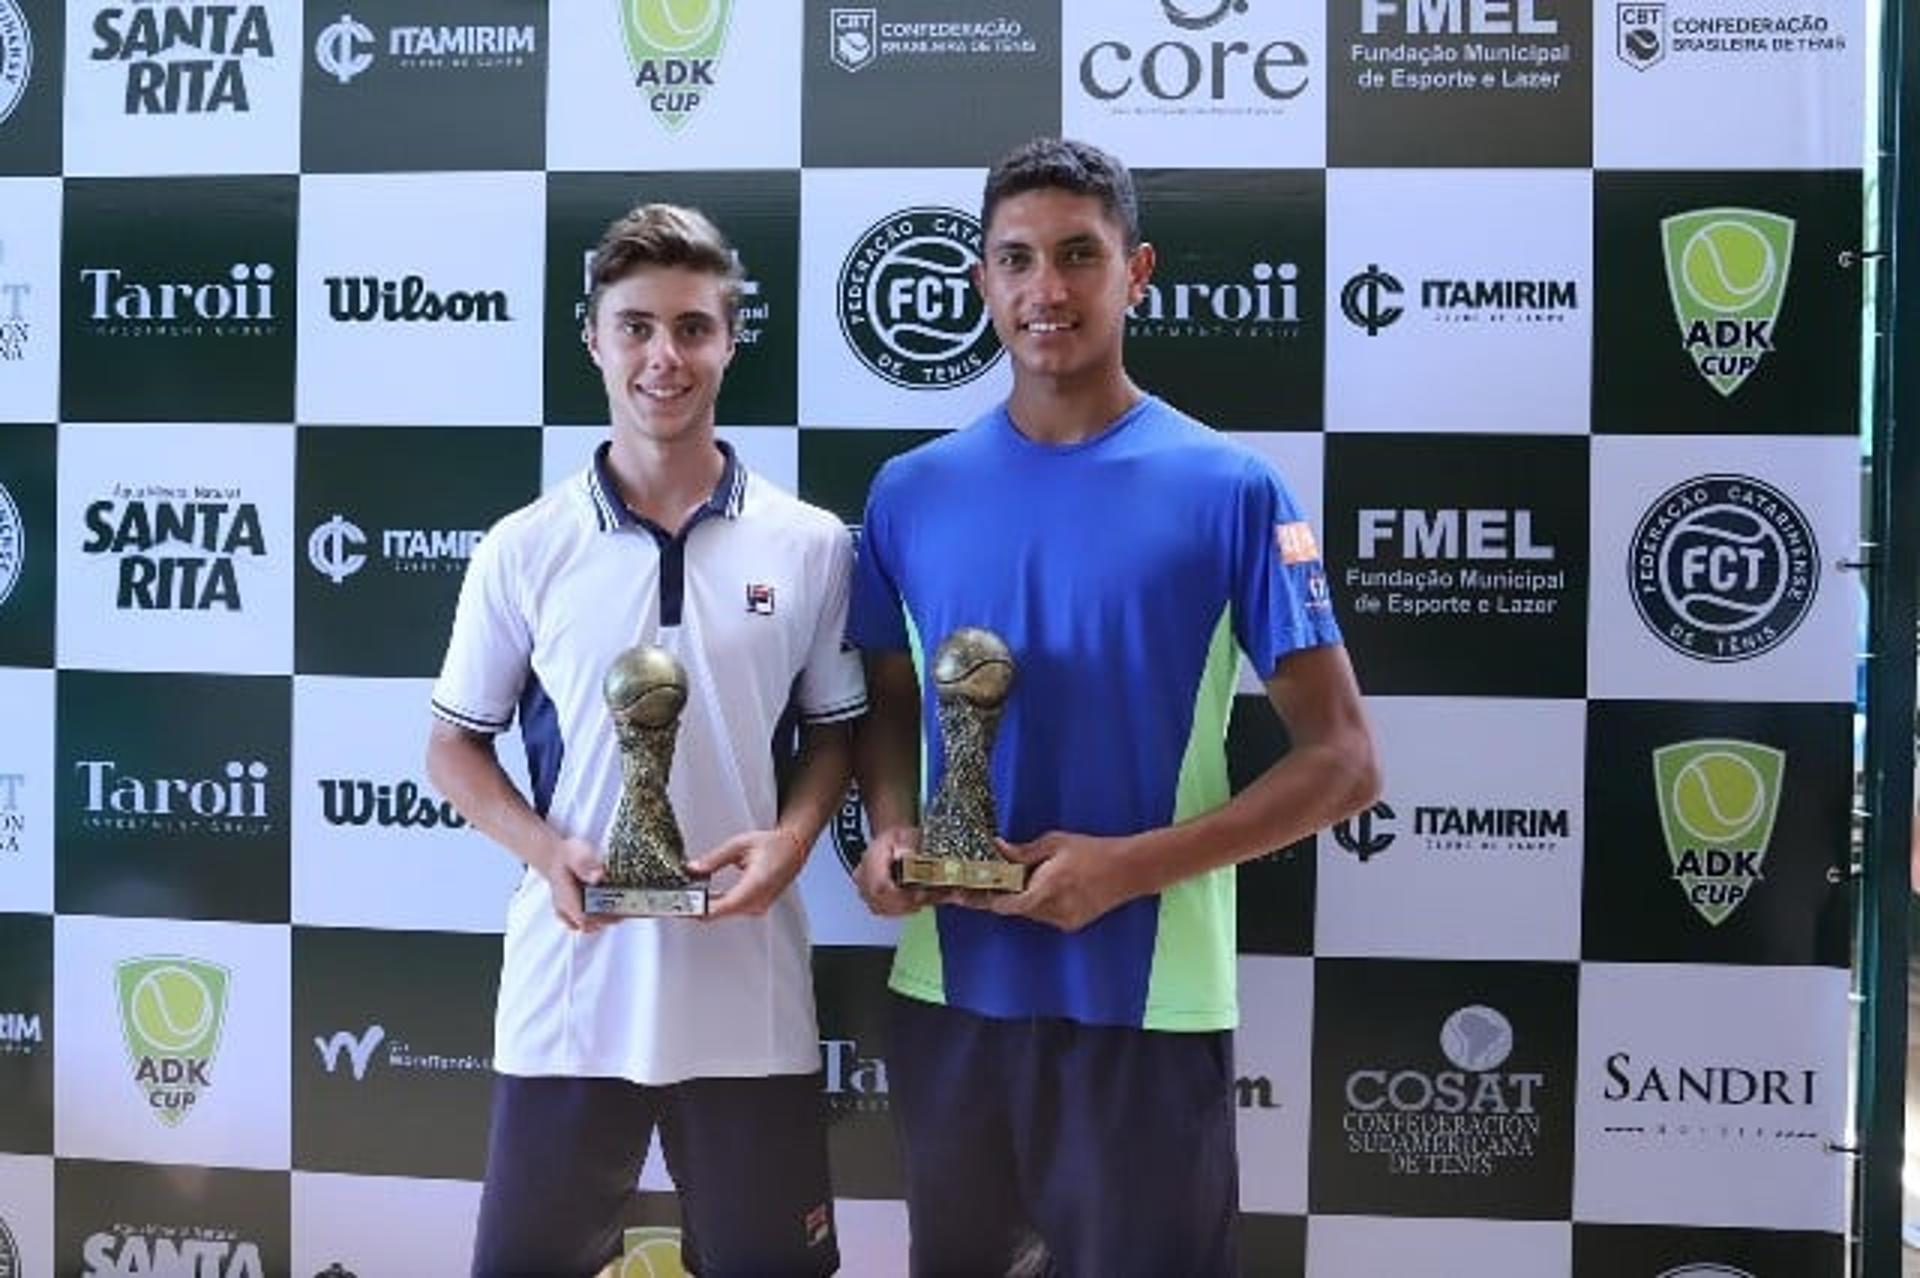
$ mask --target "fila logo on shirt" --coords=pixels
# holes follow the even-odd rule
[[[775,614],[775,590],[772,585],[759,583],[749,583],[746,587],[746,609],[749,614],[771,616]]]

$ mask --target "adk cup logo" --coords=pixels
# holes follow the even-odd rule
[[[1792,259],[1795,225],[1791,218],[1759,210],[1724,207],[1691,211],[1662,219],[1661,230],[1667,278],[1685,350],[1704,379],[1722,396],[1731,396],[1774,348],[1774,334]]]
[[[219,1045],[227,1002],[229,972],[223,967],[197,959],[174,956],[133,958],[117,964],[115,978],[123,1032],[136,1083],[159,1121],[170,1127],[179,1125],[213,1082],[209,1070]]]
[[[975,216],[949,207],[915,207],[891,214],[865,230],[842,265],[837,293],[840,327],[851,350],[867,368],[893,385],[916,390],[949,388],[971,381],[991,368],[1003,353],[983,301],[971,285],[970,270],[980,259],[983,230]]]
[[[1703,739],[1676,743],[1653,751],[1653,767],[1658,810],[1675,880],[1702,918],[1716,927],[1735,912],[1763,878],[1762,868],[1772,835],[1781,794],[1786,755],[1781,749],[1739,740]]]
[[[727,40],[732,0],[620,0],[622,30],[637,89],[641,89],[653,118],[669,132],[679,131],[715,88],[714,72]]]
[[[1720,663],[1755,658],[1783,644],[1811,610],[1818,588],[1819,550],[1810,521],[1786,495],[1762,481],[1742,475],[1708,475],[1686,481],[1661,494],[1642,517],[1632,538],[1629,567],[1630,591],[1643,622],[1671,649],[1698,660]]]

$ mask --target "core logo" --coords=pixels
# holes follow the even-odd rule
[[[645,96],[648,109],[658,124],[670,132],[679,131],[715,89],[714,74],[727,40],[732,0],[619,0],[623,35],[636,86]]]
[[[1750,742],[1724,739],[1702,739],[1673,744],[1653,751],[1653,770],[1658,810],[1675,881],[1704,920],[1716,927],[1735,912],[1763,878],[1763,869],[1782,791],[1786,754],[1782,750]]]
[[[1661,220],[1661,235],[1668,284],[1685,351],[1707,383],[1723,397],[1732,395],[1775,348],[1775,330],[1792,260],[1795,220],[1760,210],[1720,207],[1678,214]]]
[[[121,62],[126,68],[124,111],[127,115],[234,112],[247,113],[250,109],[245,67],[274,57],[274,44],[266,4],[197,4],[163,0],[128,6],[110,6],[97,11],[92,28],[97,42],[89,54],[93,62]]]
[[[135,1083],[160,1122],[177,1127],[213,1084],[210,1069],[218,1048],[227,1005],[230,980],[228,969],[193,957],[163,956],[128,959],[116,965],[115,978],[122,1027]]]
[[[33,52],[31,28],[16,0],[0,0],[0,124],[4,124],[19,104],[31,79]]]
[[[970,282],[971,268],[980,260],[982,228],[972,215],[949,207],[916,207],[887,216],[864,231],[841,267],[837,294],[840,328],[851,350],[866,368],[894,385],[910,389],[942,389],[970,382],[991,368],[1003,353],[985,306]]]
[[[1810,612],[1819,586],[1820,553],[1811,522],[1783,492],[1760,480],[1741,475],[1708,475],[1689,480],[1662,493],[1642,516],[1629,546],[1629,585],[1638,613],[1649,629],[1673,650],[1698,660],[1720,663],[1755,658],[1783,644]]]
[[[1206,7],[1161,0],[1162,15],[1174,30],[1166,37],[1138,51],[1122,39],[1107,39],[1092,45],[1081,58],[1078,73],[1081,90],[1119,114],[1276,114],[1310,85],[1308,54],[1300,44],[1286,39],[1269,40],[1255,47],[1241,27],[1225,25],[1248,14],[1249,0],[1214,0]],[[1186,34],[1225,26],[1204,43],[1184,38]]]

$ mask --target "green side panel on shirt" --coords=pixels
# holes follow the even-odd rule
[[[943,960],[940,949],[935,909],[927,908],[908,916],[903,922],[897,946],[889,984],[898,993],[924,1001],[945,1004]],[[925,687],[926,661],[922,639],[911,613],[902,607],[918,687]],[[920,735],[920,766],[921,810],[925,808],[928,770],[925,725]]]
[[[1235,868],[1229,865],[1181,882],[1161,893],[1159,921],[1142,1025],[1149,1030],[1208,1031],[1233,1028],[1237,1022],[1237,929]],[[1225,744],[1239,665],[1230,622],[1230,609],[1222,609],[1199,681],[1190,735],[1181,766],[1172,821],[1177,824],[1222,806],[1231,797]]]

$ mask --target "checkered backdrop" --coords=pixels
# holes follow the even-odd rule
[[[1238,1097],[1249,1274],[1809,1278],[1843,1271],[1847,917],[1838,878],[1847,844],[1853,635],[1860,279],[1840,259],[1860,232],[1866,25],[1861,0],[1666,0],[871,0],[383,0],[361,3],[0,0],[0,562],[0,1274],[409,1275],[462,1272],[481,1176],[499,934],[516,863],[466,829],[422,777],[427,694],[467,555],[490,522],[582,463],[604,428],[602,398],[578,343],[586,255],[603,225],[638,199],[697,203],[734,235],[752,283],[720,421],[749,464],[854,522],[879,462],[993,404],[1010,375],[966,280],[984,165],[1019,139],[1060,130],[1110,147],[1135,166],[1159,275],[1128,324],[1135,377],[1278,463],[1316,521],[1389,776],[1373,810],[1242,869]],[[843,1248],[852,1275],[900,1273],[905,1240],[879,1005],[892,929],[862,913],[846,878],[865,836],[850,806],[806,869]],[[1249,675],[1229,740],[1239,782],[1287,747]],[[671,1196],[648,1195],[628,1273],[671,1273]]]

